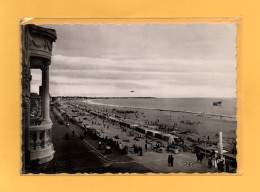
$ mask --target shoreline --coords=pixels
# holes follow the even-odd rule
[[[160,134],[159,132],[167,134],[171,133],[184,140],[184,148],[176,143],[179,153],[175,155],[178,166],[171,170],[166,165],[160,164],[167,159],[166,147],[168,142],[164,139],[158,138],[154,135],[152,137],[147,134],[148,143],[153,143],[154,147],[157,141],[164,145],[163,149],[163,153],[154,152],[150,151],[146,152],[144,156],[140,157],[135,153],[131,152],[127,155],[141,163],[146,167],[155,171],[156,172],[160,170],[179,172],[177,170],[184,170],[185,163],[191,161],[196,163],[196,156],[193,151],[198,147],[202,152],[207,151],[207,155],[211,150],[217,150],[218,137],[215,136],[220,131],[219,120],[217,119],[210,119],[203,116],[197,116],[187,113],[172,113],[168,111],[164,111],[147,109],[138,109],[133,112],[130,107],[129,110],[115,110],[114,106],[91,104],[81,100],[73,100],[66,102],[61,102],[61,107],[66,113],[71,118],[76,115],[75,122],[78,121],[84,130],[85,125],[93,127],[97,134],[102,138],[108,137],[110,140],[121,142],[122,147],[126,146],[130,149],[132,145],[140,146],[144,149],[146,133],[143,133],[136,129],[130,127],[137,123],[139,128],[144,127],[152,132]],[[231,155],[232,144],[236,137],[235,131],[236,129],[236,123],[228,121],[223,121],[223,127],[229,129],[223,133],[223,142],[224,150],[228,152],[225,155]],[[131,125],[127,128],[126,124],[121,127],[120,123],[112,122],[116,119],[121,122],[126,122]],[[203,137],[210,136],[210,140],[208,141],[204,150],[204,144]],[[158,159],[160,169],[156,169],[153,167],[158,165],[154,159]],[[194,123],[196,124],[189,124],[188,121]],[[189,171],[196,169],[190,168]],[[138,135],[142,135],[140,139]],[[87,111],[88,115],[84,114]]]
[[[222,118],[223,120],[232,121],[236,122],[236,116],[228,115],[215,114],[208,112],[197,112],[181,110],[176,110],[164,109],[154,108],[136,107],[124,105],[122,105],[106,104],[93,101],[93,99],[87,99],[85,100],[87,104],[100,105],[100,106],[117,107],[122,108],[139,109],[152,110],[165,111],[169,112],[184,113],[192,114],[198,116],[213,117],[217,118],[218,119]]]
[[[158,127],[161,125],[166,128],[163,130],[169,133],[170,132],[183,132],[187,131],[191,132],[185,137],[190,137],[194,142],[198,139],[203,139],[203,137],[209,137],[217,142],[216,136],[221,130],[223,133],[223,141],[226,146],[230,146],[236,139],[236,134],[237,122],[223,119],[195,115],[190,113],[172,112],[167,110],[163,111],[146,108],[135,108],[137,111],[137,113],[125,113],[115,111],[115,106],[106,105],[90,103],[80,100],[75,100],[74,104],[85,105],[91,108],[95,111],[105,111],[109,114],[120,116],[124,119],[128,119],[130,122],[139,124],[142,126],[154,127],[154,125]],[[129,107],[121,107],[129,110],[134,109]]]

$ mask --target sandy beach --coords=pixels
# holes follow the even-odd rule
[[[165,111],[154,109],[143,109],[123,107],[117,107],[102,105],[92,104],[92,102],[80,101],[72,101],[79,105],[84,105],[94,110],[105,111],[112,115],[116,115],[129,119],[137,124],[146,125],[151,127],[155,125],[161,125],[161,127],[167,127],[160,130],[168,133],[173,131],[177,134],[182,132],[191,131],[186,133],[184,137],[187,139],[189,137],[195,140],[199,139],[202,141],[209,136],[210,140],[217,143],[218,138],[218,134],[221,130],[223,133],[223,142],[225,150],[229,150],[232,146],[232,142],[235,142],[236,138],[236,129],[237,125],[236,121],[232,121],[218,118],[182,112],[173,112]],[[136,112],[132,114],[131,112]],[[130,113],[127,113],[128,110]]]
[[[218,132],[223,131],[223,147],[225,156],[235,160],[235,156],[232,152],[236,136],[236,121],[230,121],[222,119],[211,118],[206,116],[180,112],[172,112],[153,109],[143,109],[124,107],[117,107],[104,105],[100,105],[80,99],[76,100],[60,101],[57,108],[62,115],[73,119],[72,121],[83,128],[80,130],[95,130],[95,135],[103,141],[107,139],[118,144],[119,148],[123,150],[127,146],[127,156],[131,158],[142,165],[155,172],[161,172],[165,173],[176,172],[217,172],[217,169],[209,169],[207,165],[208,158],[204,158],[202,162],[197,162],[195,151],[199,148],[202,153],[208,156],[211,150],[217,151],[217,146],[219,139]],[[174,135],[177,139],[175,143],[175,147],[177,151],[170,151],[175,157],[175,168],[169,167],[165,164],[168,154],[167,147],[170,141],[156,138],[154,136],[145,134],[132,127],[123,126],[110,119],[119,119],[130,124],[160,133],[168,135]],[[107,158],[111,157],[103,150],[97,149],[101,147],[96,147],[95,150],[99,150]],[[136,154],[135,147],[142,148],[142,155]],[[153,149],[159,142],[161,151]],[[181,140],[183,143],[181,145],[176,142]],[[84,132],[80,131],[80,136],[83,136]],[[228,158],[226,161],[232,162]],[[103,114],[99,117],[97,114]]]

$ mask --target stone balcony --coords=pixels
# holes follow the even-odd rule
[[[31,165],[32,161],[41,164],[48,162],[52,160],[55,152],[52,142],[52,122],[50,118],[49,77],[49,66],[51,65],[52,47],[57,38],[55,30],[30,24],[22,26],[22,96],[23,118],[22,122],[23,134],[22,136],[23,140],[23,154],[24,170]],[[40,88],[41,92],[40,96],[36,96],[30,93],[31,69],[37,69],[42,71],[42,84]],[[42,102],[33,102],[33,99],[39,100]]]
[[[30,125],[29,130],[28,138],[29,142],[30,160],[30,161],[34,160],[38,160],[39,165],[40,164],[45,163],[53,159],[54,153],[55,153],[54,148],[52,142],[52,123],[48,122],[44,122],[39,125]]]

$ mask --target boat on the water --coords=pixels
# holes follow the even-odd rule
[[[213,102],[213,106],[221,106],[222,102],[223,101],[215,101],[217,102]]]

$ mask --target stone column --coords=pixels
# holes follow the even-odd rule
[[[50,115],[50,107],[49,90],[49,63],[45,64],[42,70],[42,84],[43,92],[42,96],[43,100],[42,106],[43,114],[43,123],[46,122],[51,122]]]

